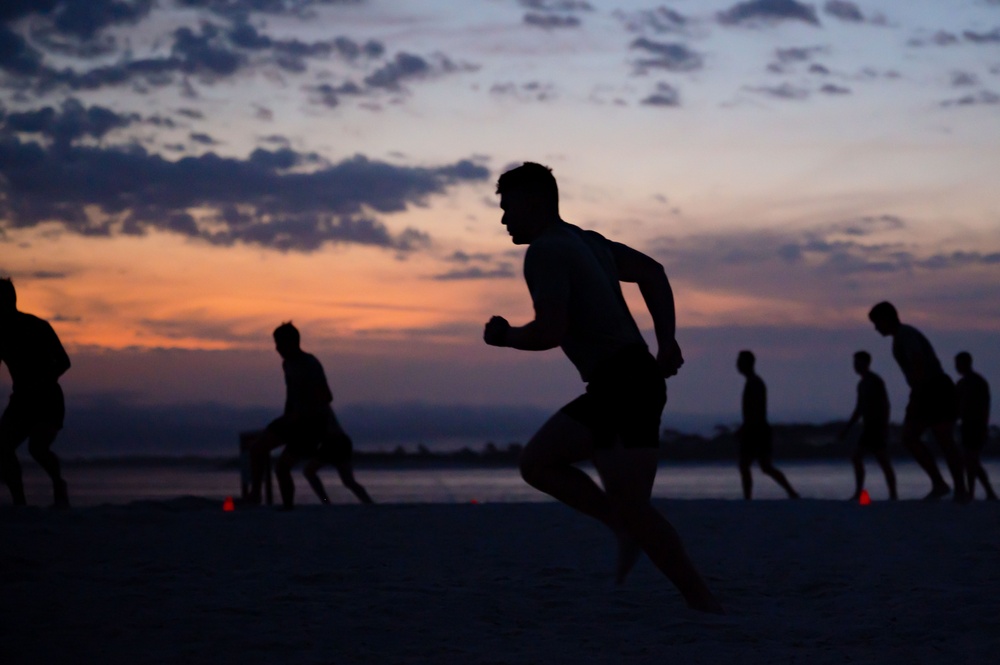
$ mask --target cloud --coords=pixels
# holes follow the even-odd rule
[[[205,133],[193,132],[189,134],[190,140],[197,144],[211,146],[218,145],[218,142],[211,136]]]
[[[127,3],[120,0],[88,0],[84,2],[70,0],[52,1],[31,3],[44,9],[38,12],[50,15],[50,29],[63,35],[71,36],[81,41],[91,40],[107,27],[123,23],[134,24],[147,16],[154,4],[153,0],[133,0]],[[44,11],[45,6],[52,6],[51,12]]]
[[[958,98],[946,100],[940,103],[942,107],[963,107],[981,105],[985,105],[990,106],[1000,104],[1000,95],[989,90],[982,90],[976,93],[972,93]]]
[[[788,64],[806,62],[811,61],[815,55],[824,53],[828,50],[824,47],[790,47],[788,48],[780,48],[776,49],[775,54],[778,61],[783,64]]]
[[[4,128],[0,137],[0,230],[34,227],[51,221],[67,232],[94,236],[141,235],[154,230],[174,233],[222,246],[242,243],[289,251],[313,251],[328,242],[367,244],[407,252],[428,244],[427,234],[411,228],[393,234],[375,215],[401,211],[462,182],[487,180],[489,170],[468,160],[435,167],[408,167],[373,161],[359,155],[336,164],[317,164],[316,155],[298,153],[286,148],[273,151],[257,149],[246,160],[219,156],[213,153],[170,161],[136,146],[90,146],[64,142],[48,146],[23,139]],[[294,169],[311,165],[313,170]]]
[[[844,0],[830,0],[824,4],[823,10],[826,14],[847,22],[860,23],[864,22],[865,18],[859,7],[855,3]]]
[[[737,4],[728,9],[717,14],[718,21],[725,25],[751,25],[766,24],[789,20],[801,21],[818,27],[820,23],[815,10],[812,6],[800,3],[795,0],[751,0]]]
[[[791,100],[802,100],[808,98],[810,94],[809,90],[804,88],[798,87],[786,82],[776,86],[745,86],[743,89],[776,99]]]
[[[656,34],[672,33],[679,34],[686,34],[692,22],[688,18],[676,11],[661,5],[655,9],[630,12],[622,10],[616,10],[612,13],[623,25],[629,33],[643,33],[650,32]]]
[[[964,31],[963,36],[967,41],[979,44],[995,44],[1000,43],[1000,26],[987,33],[979,33],[972,31]]]
[[[523,18],[523,22],[527,25],[548,30],[564,28],[575,28],[580,26],[581,22],[579,18],[575,16],[567,16],[552,14],[526,13]]]
[[[703,66],[703,59],[701,55],[680,43],[669,43],[659,42],[643,37],[634,40],[630,45],[630,49],[644,51],[649,57],[639,59],[633,62],[637,72],[644,73],[650,69],[662,69],[670,71],[681,72],[691,71],[699,69]]]
[[[645,105],[669,107],[676,107],[680,106],[680,94],[678,90],[669,84],[661,82],[657,84],[655,92],[643,99],[641,103]]]
[[[532,81],[524,84],[517,84],[512,82],[498,83],[490,87],[490,94],[502,97],[508,97],[516,99],[520,101],[549,101],[555,97],[555,86],[550,83],[544,83],[536,81]]]
[[[803,311],[870,304],[896,293],[953,304],[967,298],[985,299],[981,306],[995,312],[1000,305],[1000,294],[994,287],[1000,275],[1000,251],[981,246],[946,250],[937,245],[915,243],[908,223],[892,214],[852,219],[804,229],[745,229],[677,238],[662,238],[653,242],[648,252],[662,262],[673,280],[681,280],[703,292],[724,293],[746,299],[748,308],[761,299],[773,298]]]
[[[516,273],[512,265],[508,263],[502,263],[497,267],[490,269],[477,266],[454,270],[433,276],[432,279],[440,281],[473,280],[486,279],[507,279],[516,277]]]
[[[820,89],[821,93],[829,95],[847,95],[852,93],[851,89],[846,87],[833,84],[824,84]]]
[[[973,72],[959,71],[952,72],[950,83],[953,87],[965,87],[977,85],[979,81],[978,77]]]
[[[401,82],[405,80],[425,76],[431,73],[431,65],[422,57],[407,53],[398,53],[394,59],[383,66],[364,79],[365,84],[372,88],[399,89]]]
[[[120,114],[100,106],[84,107],[82,103],[73,98],[68,98],[64,103],[60,112],[49,105],[39,110],[11,113],[0,117],[4,124],[4,132],[39,134],[61,145],[67,145],[80,138],[89,137],[100,139],[114,129],[125,127],[140,120],[139,114]]]
[[[517,276],[513,264],[507,260],[495,261],[493,255],[486,253],[479,253],[469,254],[460,250],[445,258],[445,262],[458,264],[462,267],[434,275],[430,278],[439,281],[477,280],[486,279],[509,279]]]

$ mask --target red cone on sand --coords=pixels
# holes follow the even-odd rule
[[[859,499],[859,504],[863,506],[870,505],[871,501],[870,495],[867,490],[862,490]]]
[[[234,501],[232,497],[228,497],[224,500],[223,507],[223,511],[228,512],[235,511],[235,505]]]

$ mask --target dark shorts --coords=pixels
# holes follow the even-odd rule
[[[988,439],[988,425],[981,423],[966,423],[963,421],[959,428],[962,446],[967,449],[971,450],[982,451],[984,448]]]
[[[741,461],[764,460],[769,460],[773,455],[772,432],[770,425],[745,425],[741,428],[739,439],[740,446],[739,453]]]
[[[586,392],[559,410],[585,426],[592,432],[596,448],[603,449],[615,447],[619,438],[625,448],[659,448],[660,421],[666,398],[666,385],[658,364],[644,345],[625,348],[596,371],[587,385]]]
[[[47,387],[29,392],[17,392],[11,395],[9,403],[0,419],[0,440],[19,443],[36,431],[41,430],[61,430],[64,424],[65,406],[63,393],[58,383]]]
[[[351,461],[353,453],[353,444],[351,438],[344,432],[335,416],[331,413],[327,429],[321,440],[316,456],[323,463],[337,466]]]
[[[958,406],[957,391],[953,382],[949,376],[942,373],[912,388],[904,417],[907,423],[927,427],[942,424],[954,423],[958,416]]]
[[[866,451],[879,452],[887,450],[888,444],[888,429],[883,427],[864,425],[857,443],[859,448]]]
[[[299,419],[294,421],[286,416],[282,416],[269,423],[266,429],[284,442],[289,452],[300,457],[305,457],[314,455],[327,431],[327,416],[319,416]]]

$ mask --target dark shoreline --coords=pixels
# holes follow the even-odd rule
[[[354,464],[359,467],[506,467],[516,465],[522,446],[519,442],[503,445],[487,442],[480,451],[467,448],[450,451],[432,451],[422,444],[411,450],[400,446],[390,451],[374,451],[354,450]],[[780,424],[772,426],[775,459],[794,461],[818,461],[847,459],[853,451],[860,428],[856,427],[844,441],[836,440],[843,427],[843,421],[821,424]],[[738,447],[735,432],[720,425],[712,438],[666,429],[661,438],[660,458],[665,461],[688,462],[732,462]],[[117,454],[78,457],[64,456],[62,461],[69,467],[205,466],[222,470],[240,468],[238,456],[203,455]],[[893,458],[909,459],[900,442],[900,426],[891,425],[889,439],[889,453]],[[989,441],[982,455],[987,458],[1000,456],[1000,428],[991,425]]]

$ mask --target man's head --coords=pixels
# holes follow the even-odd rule
[[[290,321],[282,324],[274,330],[273,335],[277,352],[285,359],[291,354],[300,350],[300,334],[296,327]]]
[[[966,351],[961,351],[955,357],[955,366],[958,373],[964,376],[965,375],[972,371],[972,357],[970,353]]]
[[[855,371],[859,374],[863,374],[869,370],[871,362],[871,357],[869,353],[865,351],[857,351],[853,357],[853,366]]]
[[[547,226],[559,220],[558,186],[550,168],[536,163],[526,162],[520,166],[503,173],[498,180],[496,192],[501,197],[500,206],[503,211],[502,223],[506,226],[514,244],[528,244]]]
[[[740,374],[749,375],[753,373],[755,364],[755,356],[750,350],[741,350],[738,355],[737,362],[737,368]]]
[[[12,315],[16,310],[16,292],[13,284],[11,278],[2,278],[0,281],[0,317]]]
[[[884,301],[875,305],[870,311],[868,316],[878,332],[884,336],[894,335],[900,327],[900,320],[896,309],[890,302]]]

